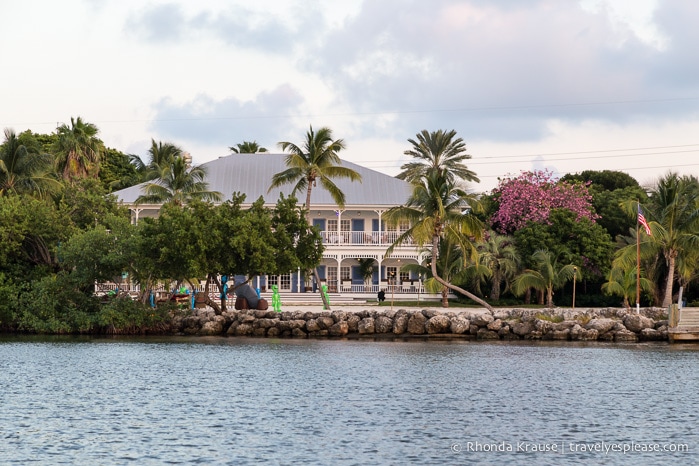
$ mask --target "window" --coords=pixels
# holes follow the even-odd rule
[[[280,285],[279,289],[282,290],[289,291],[291,288],[291,274],[287,273],[288,274],[284,274],[280,275]]]
[[[410,276],[409,272],[401,270],[400,273],[400,282],[402,283],[410,280]]]
[[[387,268],[386,266],[386,277],[390,285],[394,285],[396,284],[397,272],[397,267],[392,266],[388,266]]]
[[[347,266],[342,266],[340,269],[341,280],[350,280],[351,278],[351,268]]]
[[[342,232],[347,232],[351,231],[351,224],[350,219],[342,219],[340,223],[340,227]],[[328,219],[328,231],[337,231],[338,221],[337,219]]]

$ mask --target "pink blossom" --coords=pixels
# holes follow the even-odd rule
[[[562,182],[554,178],[552,173],[546,170],[522,172],[519,177],[500,180],[498,187],[493,190],[493,194],[499,205],[497,212],[493,215],[491,222],[495,229],[504,233],[510,233],[523,227],[529,221],[540,223],[549,223],[549,215],[552,209],[559,208],[565,208],[577,214],[577,219],[588,218],[594,222],[599,216],[595,213],[591,203],[592,197],[588,190],[587,185]]]

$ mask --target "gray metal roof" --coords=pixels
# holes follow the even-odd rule
[[[262,196],[266,203],[273,204],[279,199],[280,192],[289,195],[293,187],[293,183],[267,193],[273,175],[286,169],[285,158],[288,154],[232,154],[200,165],[207,170],[207,180],[210,190],[222,192],[225,200],[231,199],[232,192],[246,193],[246,203],[250,203]],[[411,192],[411,188],[409,183],[379,172],[343,160],[342,165],[358,172],[362,178],[362,182],[355,182],[345,179],[334,179],[335,184],[343,191],[346,197],[346,206],[389,207],[404,204]],[[335,204],[327,191],[319,185],[312,190],[311,206],[315,208],[333,208]],[[142,193],[142,184],[114,192],[120,201],[126,204],[133,204]],[[305,202],[305,192],[295,193],[300,203]]]

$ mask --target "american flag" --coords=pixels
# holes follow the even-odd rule
[[[644,228],[647,235],[651,236],[651,230],[647,221],[644,215],[640,206],[639,204],[638,206],[638,221]]]

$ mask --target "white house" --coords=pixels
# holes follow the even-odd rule
[[[347,197],[343,210],[334,203],[328,192],[319,185],[313,189],[311,203],[313,224],[319,227],[326,248],[318,271],[321,281],[328,286],[328,291],[342,295],[374,295],[382,288],[388,293],[412,294],[422,292],[420,277],[402,269],[407,264],[421,263],[424,255],[411,243],[398,246],[389,257],[385,251],[408,226],[388,227],[383,220],[383,214],[392,207],[404,204],[412,191],[409,183],[347,161],[342,161],[343,165],[358,172],[362,178],[362,183],[341,179],[333,180]],[[247,205],[262,196],[267,204],[274,205],[282,193],[288,196],[293,188],[291,184],[268,192],[273,175],[286,169],[285,160],[286,154],[232,154],[201,165],[206,171],[210,190],[221,192],[226,200],[235,192],[245,193]],[[294,293],[305,291],[303,274],[298,270],[278,276],[254,277],[252,283],[264,291],[275,283],[281,292]],[[119,200],[130,209],[134,223],[140,218],[156,216],[161,205],[134,204],[142,192],[142,184],[115,192]],[[365,282],[360,272],[359,260],[367,258],[375,260],[373,277]],[[305,191],[295,195],[301,202],[305,201]]]

